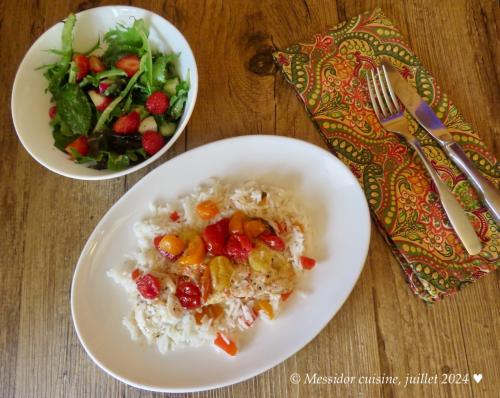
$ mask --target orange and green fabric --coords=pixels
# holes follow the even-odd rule
[[[297,44],[273,54],[286,79],[293,87],[328,146],[352,171],[364,189],[373,219],[391,247],[413,292],[427,302],[437,301],[455,292],[500,266],[500,231],[467,179],[450,161],[434,139],[409,116],[410,130],[417,136],[442,179],[448,184],[467,212],[483,244],[482,253],[470,257],[459,241],[442,208],[439,199],[421,162],[408,145],[392,133],[385,131],[377,120],[370,103],[365,81],[365,74],[378,65],[382,57],[390,60],[405,78],[431,106],[476,166],[498,187],[500,182],[500,165],[456,108],[405,42],[399,32],[380,10],[376,9],[340,24],[323,34],[317,34],[309,42]]]

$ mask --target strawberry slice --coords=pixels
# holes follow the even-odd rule
[[[124,56],[123,56],[116,61],[115,66],[120,69],[121,69],[128,74],[127,75],[129,78],[133,76],[139,69],[140,65],[140,60],[138,56],[134,54],[129,54]]]
[[[73,61],[75,64],[77,70],[76,75],[76,81],[80,81],[81,80],[86,76],[88,75],[90,67],[89,62],[89,60],[85,55],[81,54],[75,54],[73,57]]]
[[[163,136],[159,133],[155,131],[146,131],[142,136],[142,145],[146,153],[151,156],[158,152],[165,144],[165,140]]]
[[[100,94],[104,94],[107,89],[111,86],[112,82],[111,80],[107,79],[102,81],[99,84],[99,92]]]
[[[94,55],[93,55],[89,57],[89,65],[90,69],[94,74],[102,72],[106,70],[106,68],[104,64],[101,60],[101,59]]]
[[[54,119],[56,117],[57,111],[57,107],[54,105],[49,108],[49,112],[48,112],[50,119]]]
[[[118,118],[113,125],[113,131],[118,134],[131,134],[137,132],[138,128],[140,124],[140,116],[138,112],[132,111],[128,115],[124,115]]]
[[[151,94],[147,99],[145,106],[150,113],[154,115],[158,115],[162,114],[168,110],[169,104],[169,98],[164,92],[158,91]]]
[[[97,90],[89,90],[88,93],[97,110],[101,112],[103,112],[106,108],[112,101],[111,97],[104,96],[98,93]]]
[[[71,148],[77,151],[80,155],[84,156],[88,155],[89,151],[88,138],[85,136],[81,136],[68,145],[65,149],[67,153],[72,157],[70,158],[74,158],[72,149]]]

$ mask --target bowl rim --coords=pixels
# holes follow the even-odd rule
[[[66,177],[79,180],[96,181],[105,180],[124,176],[130,174],[143,168],[157,160],[167,152],[175,143],[185,130],[195,108],[198,92],[198,70],[195,56],[190,45],[183,33],[174,25],[164,17],[150,10],[138,7],[125,5],[109,5],[105,6],[95,7],[76,13],[78,24],[78,16],[106,9],[118,9],[149,14],[158,18],[172,29],[177,32],[184,41],[185,47],[184,51],[191,55],[193,60],[193,65],[189,69],[189,78],[190,90],[192,97],[192,101],[189,107],[185,107],[184,112],[185,118],[183,122],[179,123],[174,134],[161,150],[149,158],[138,164],[119,171],[101,170],[102,174],[94,175],[87,175],[70,172],[54,166],[48,162],[41,159],[34,154],[27,140],[19,130],[17,118],[16,94],[21,78],[19,73],[22,66],[26,61],[29,54],[43,37],[45,34],[64,21],[59,21],[44,31],[31,45],[24,55],[18,66],[12,87],[10,104],[11,108],[11,115],[15,131],[20,142],[33,159],[46,168],[55,173]],[[85,165],[78,165],[83,168],[88,169]],[[50,145],[54,146],[53,141]]]

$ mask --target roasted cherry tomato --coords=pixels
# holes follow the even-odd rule
[[[153,241],[154,246],[162,256],[167,258],[168,259],[173,262],[177,260],[178,256],[175,256],[164,250],[160,248],[160,243],[162,240],[164,236],[162,235],[155,237]]]
[[[259,237],[260,240],[264,243],[270,248],[277,251],[284,251],[285,249],[285,244],[283,240],[278,236],[272,233],[268,232],[263,232]]]
[[[159,280],[153,275],[149,274],[145,274],[145,275],[138,277],[136,281],[137,288],[142,297],[149,299],[153,299],[157,298],[160,294],[161,286]]]
[[[240,262],[246,261],[250,252],[253,247],[252,243],[249,238],[245,234],[241,234],[237,233],[230,236],[227,242],[226,247],[226,251],[229,256],[235,261]]]
[[[219,212],[218,206],[217,205],[214,201],[210,200],[206,200],[197,204],[196,209],[198,216],[203,220],[209,220],[216,216]]]
[[[231,217],[230,219],[229,228],[230,233],[235,234],[237,233],[242,234],[244,233],[244,229],[243,227],[244,223],[247,219],[247,218],[246,214],[239,210],[237,210]]]
[[[178,260],[179,264],[184,265],[194,265],[202,263],[205,257],[206,252],[205,245],[202,239],[199,235],[196,235],[189,241],[188,245],[183,254]]]
[[[217,256],[210,260],[209,266],[212,286],[215,291],[221,291],[230,286],[230,282],[234,272],[234,268],[231,262],[227,257],[223,256]]]
[[[232,356],[236,355],[238,351],[236,344],[221,332],[218,332],[217,335],[216,339],[214,340],[214,344],[225,351],[227,353]]]
[[[229,230],[228,227],[230,222],[228,218],[225,218],[213,224],[207,226],[204,230],[202,236],[204,241],[206,245],[207,251],[214,256],[220,256],[226,254],[226,240],[229,234]]]
[[[199,288],[196,283],[187,277],[180,277],[177,282],[176,295],[180,302],[182,306],[187,309],[193,309],[197,308],[201,306],[201,293]]]
[[[159,242],[158,245],[159,250],[168,253],[171,257],[176,257],[183,253],[185,248],[185,244],[184,240],[176,235],[169,234],[163,236]]]
[[[305,256],[301,256],[300,259],[301,264],[303,268],[309,270],[313,268],[316,264],[316,260],[313,259]]]
[[[249,265],[253,270],[258,272],[265,273],[271,270],[271,266],[273,261],[273,254],[271,250],[266,246],[259,244],[255,249],[251,251],[250,255],[248,257]]]
[[[245,234],[252,239],[257,237],[266,231],[267,231],[268,227],[267,226],[262,220],[258,219],[252,219],[247,221],[243,223],[244,232]]]

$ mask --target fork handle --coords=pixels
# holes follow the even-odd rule
[[[460,205],[449,189],[447,185],[443,182],[426,156],[419,142],[416,138],[412,137],[409,141],[412,146],[420,157],[432,179],[438,192],[443,207],[451,224],[468,253],[472,255],[477,254],[481,251],[482,247],[481,243],[465,211]]]
[[[482,175],[468,158],[460,145],[455,142],[450,144],[445,147],[447,153],[455,163],[467,176],[469,180],[476,190],[498,225],[500,226],[500,192],[495,188],[493,184]]]

